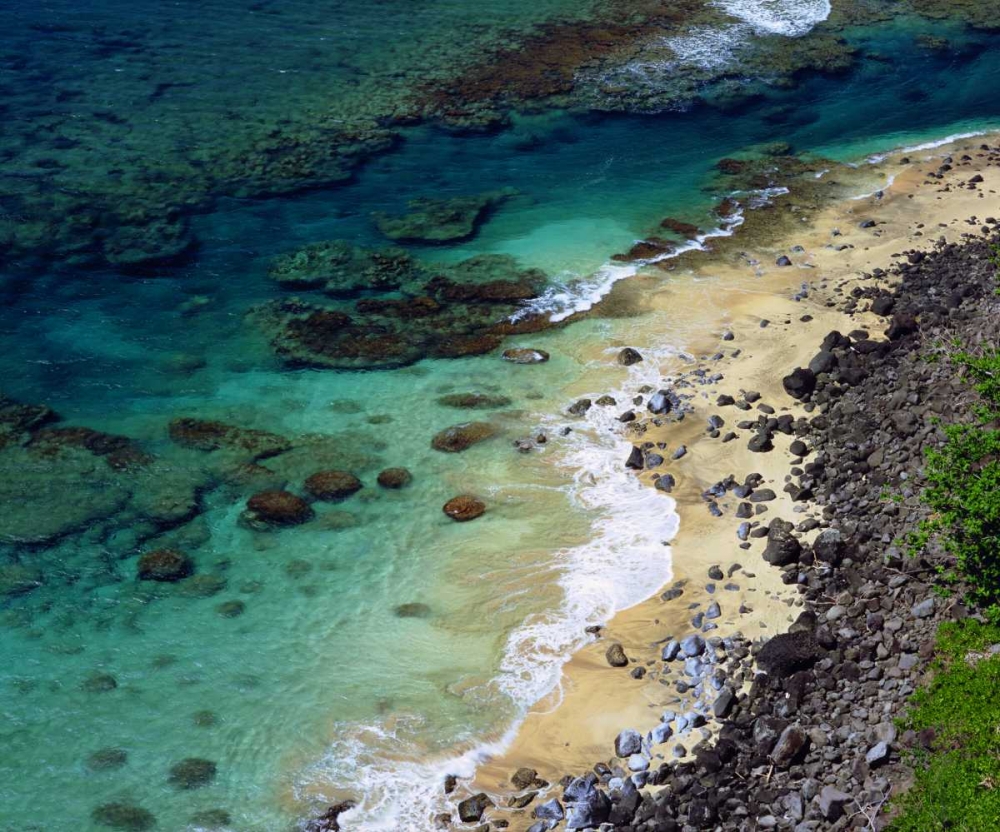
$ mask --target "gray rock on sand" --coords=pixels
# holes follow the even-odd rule
[[[696,657],[701,655],[705,652],[706,644],[705,639],[699,635],[691,635],[681,641],[680,646],[681,650],[686,657]]]
[[[642,738],[638,731],[631,729],[625,729],[619,733],[615,740],[615,753],[617,757],[625,758],[642,751]]]
[[[479,822],[487,808],[491,808],[495,805],[486,793],[479,793],[460,802],[458,806],[459,817],[463,822],[468,823]]]
[[[546,820],[561,820],[565,815],[564,809],[558,799],[553,798],[538,805],[534,811],[534,815],[537,819]]]
[[[549,353],[543,350],[527,348],[513,348],[505,350],[502,354],[502,359],[515,364],[535,364],[547,362],[550,358]]]

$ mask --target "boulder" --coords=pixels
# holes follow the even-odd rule
[[[817,803],[822,816],[829,821],[837,821],[843,816],[846,806],[853,801],[851,796],[833,786],[827,785],[822,788],[817,798]]]
[[[816,375],[811,369],[798,367],[792,373],[784,377],[782,381],[783,387],[788,394],[794,398],[800,400],[807,399],[815,389],[816,385]]]
[[[307,478],[304,485],[305,489],[310,495],[319,500],[333,502],[344,500],[360,490],[363,486],[362,482],[354,475],[347,471],[327,470],[314,473]]]
[[[606,659],[609,665],[613,667],[623,667],[628,665],[629,661],[623,647],[620,643],[616,642],[610,645],[606,651]]]
[[[638,731],[631,729],[625,729],[615,738],[615,753],[617,757],[626,758],[634,754],[640,753],[642,749],[642,738]]]
[[[486,510],[486,505],[476,497],[469,495],[460,495],[451,499],[443,506],[443,510],[446,515],[457,522],[465,522],[473,520],[483,515]]]
[[[826,654],[813,633],[806,631],[797,631],[776,635],[766,642],[757,655],[757,665],[770,676],[777,678],[786,678],[796,672],[810,668]]]
[[[782,732],[770,755],[775,766],[780,769],[786,769],[804,756],[808,748],[809,738],[805,730],[797,725],[789,725]]]
[[[630,347],[626,347],[621,350],[617,357],[617,362],[623,366],[631,366],[642,361],[643,357],[638,351]]]
[[[838,529],[825,529],[815,539],[812,546],[813,554],[817,560],[834,565],[840,564],[845,546],[842,535]]]
[[[526,789],[534,785],[538,778],[538,772],[534,769],[526,767],[521,767],[511,776],[511,782],[515,789],[520,790]]]
[[[194,572],[194,563],[188,556],[181,552],[173,549],[164,548],[148,552],[140,557],[137,567],[137,576],[139,580],[143,580],[163,582],[175,582],[191,576]]]
[[[480,821],[485,811],[495,805],[488,795],[484,793],[479,793],[460,802],[458,806],[459,818],[465,823],[471,823]]]
[[[763,559],[768,563],[779,567],[788,565],[797,561],[801,552],[801,544],[792,534],[793,525],[777,518],[771,524],[768,530],[766,547],[762,555]]]
[[[295,526],[306,522],[313,518],[313,510],[304,499],[284,490],[268,490],[253,495],[247,502],[247,518],[253,523],[271,527]]]
[[[490,423],[482,422],[466,422],[448,428],[435,435],[431,442],[431,447],[439,451],[450,453],[456,453],[464,451],[473,445],[491,438],[497,433],[497,429]]]

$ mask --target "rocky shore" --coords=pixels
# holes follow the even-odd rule
[[[887,262],[811,281],[793,300],[811,299],[798,325],[839,320],[843,325],[786,354],[802,364],[771,364],[772,386],[764,392],[732,388],[733,379],[710,369],[722,352],[671,378],[663,390],[642,388],[622,417],[634,450],[623,463],[667,493],[678,485],[668,466],[687,455],[691,416],[710,409],[704,442],[728,446],[734,465],[758,458],[767,474],[735,470],[700,493],[713,523],[731,526],[732,555],[714,551],[702,593],[686,579],[667,588],[658,603],[677,606],[698,598],[674,618],[688,626],[666,633],[659,618],[645,636],[648,649],[638,655],[612,638],[598,640],[605,674],[626,671],[632,679],[656,680],[668,693],[646,695],[647,710],[658,702],[687,703],[661,710],[657,724],[620,724],[605,757],[586,770],[565,768],[561,778],[527,765],[506,773],[505,788],[470,793],[436,821],[441,828],[510,829],[693,830],[825,830],[886,828],[891,798],[908,787],[907,750],[925,747],[933,737],[899,732],[895,723],[929,667],[938,623],[977,614],[959,601],[934,591],[939,555],[907,556],[901,541],[927,513],[919,500],[924,451],[942,442],[941,423],[962,419],[973,403],[945,354],[956,342],[971,350],[997,341],[996,253],[1000,229],[994,216],[973,214],[935,228],[904,202],[894,217],[909,227],[905,236],[889,222],[860,217],[853,232],[832,229],[844,252],[864,233],[880,254],[886,245],[898,245]],[[994,173],[1000,150],[978,143],[915,167],[905,200],[923,188],[924,207],[949,199],[961,211],[981,200],[995,211]],[[726,592],[772,568],[786,589],[787,631],[759,636],[718,625],[754,613],[744,602],[734,611]],[[775,260],[778,269],[800,258],[793,249]],[[621,363],[633,363],[642,353],[630,349]],[[527,744],[539,760],[547,748]],[[896,230],[893,244],[877,239]],[[776,481],[774,463],[785,471]]]

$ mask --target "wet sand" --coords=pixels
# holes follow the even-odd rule
[[[673,378],[698,366],[725,375],[718,383],[695,387],[694,411],[683,422],[652,428],[637,441],[665,441],[667,462],[659,469],[678,479],[673,492],[681,519],[680,531],[671,543],[674,578],[670,585],[684,584],[684,595],[668,602],[660,594],[616,616],[596,640],[565,665],[561,687],[532,710],[508,751],[482,765],[470,791],[487,790],[503,808],[513,772],[525,765],[553,784],[566,774],[582,774],[599,761],[614,760],[614,737],[624,728],[650,731],[664,709],[686,710],[670,678],[651,672],[639,681],[629,671],[641,665],[656,671],[663,640],[691,634],[690,617],[716,599],[724,612],[709,636],[725,636],[740,632],[751,641],[780,632],[799,614],[798,592],[782,584],[779,571],[762,560],[763,540],[751,540],[750,550],[740,550],[734,512],[739,501],[729,493],[718,502],[725,516],[712,517],[701,492],[731,473],[741,482],[749,472],[759,472],[778,496],[761,519],[766,523],[777,516],[797,523],[808,517],[783,490],[792,457],[787,447],[795,437],[776,433],[772,452],[755,454],[747,448],[748,430],[729,443],[706,437],[706,419],[716,413],[726,420],[722,435],[742,419],[756,419],[761,402],[797,417],[806,411],[782,390],[782,378],[795,367],[806,365],[828,331],[864,329],[879,338],[888,321],[865,311],[849,315],[836,308],[864,272],[887,267],[905,250],[929,248],[940,236],[955,242],[990,216],[1000,216],[1000,173],[976,156],[981,143],[996,143],[997,136],[982,136],[930,150],[894,153],[876,166],[829,173],[871,181],[873,175],[895,176],[882,195],[842,201],[821,208],[777,245],[757,246],[749,233],[718,242],[715,253],[694,255],[677,265],[674,280],[636,278],[618,291],[642,294],[642,304],[654,314],[637,319],[633,348],[656,347],[656,322],[683,309],[684,350],[694,361],[675,359],[660,364],[665,389]],[[716,406],[717,396],[754,390],[762,395],[749,411]],[[613,641],[621,642],[632,663],[626,668],[610,668],[604,654]],[[497,810],[493,816],[508,819],[514,831],[529,826],[532,806],[522,810]],[[950,154],[955,167],[940,180],[926,178]],[[715,564],[726,574],[739,563],[731,578],[711,582],[707,571]],[[973,191],[964,184],[978,172],[986,180]],[[670,454],[682,443],[689,450],[682,459],[671,461]],[[810,285],[808,298],[792,300],[803,282]],[[784,253],[794,265],[780,268],[774,262]],[[656,749],[670,760],[672,741]],[[706,583],[717,584],[714,596],[705,591]],[[741,603],[753,612],[738,613]],[[739,590],[723,590],[731,581]]]

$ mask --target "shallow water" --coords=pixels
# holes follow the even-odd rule
[[[633,266],[606,269],[609,259],[672,215],[708,230],[720,223],[712,209],[733,186],[712,172],[717,160],[777,141],[814,157],[862,161],[871,153],[997,124],[1000,41],[958,26],[899,20],[840,32],[862,51],[853,72],[802,77],[796,86],[760,87],[758,97],[647,116],[550,111],[517,114],[510,129],[486,135],[454,135],[429,127],[407,128],[401,145],[361,166],[350,183],[264,199],[222,197],[190,223],[199,247],[183,262],[129,275],[56,261],[36,272],[10,265],[1,281],[0,360],[3,392],[26,402],[46,402],[69,422],[135,438],[158,461],[144,477],[120,479],[99,464],[80,478],[31,480],[41,492],[103,482],[126,506],[47,547],[1,542],[3,562],[40,570],[42,586],[1,600],[0,829],[106,828],[90,820],[95,805],[119,802],[148,808],[161,829],[197,828],[196,813],[223,807],[236,830],[281,830],[341,795],[363,799],[347,828],[428,828],[445,772],[470,774],[478,753],[500,742],[525,709],[557,682],[559,662],[578,644],[584,627],[648,596],[670,577],[668,541],[677,523],[668,496],[643,492],[623,471],[612,409],[593,408],[584,421],[562,415],[573,399],[657,380],[656,353],[633,371],[615,366],[614,354],[632,338],[633,320],[603,312],[560,328],[507,341],[550,351],[548,364],[516,367],[492,354],[369,372],[290,370],[243,318],[249,306],[283,295],[266,274],[271,257],[316,241],[343,238],[363,246],[385,245],[369,218],[374,211],[398,212],[414,197],[472,194],[507,186],[517,190],[467,242],[410,248],[425,261],[451,263],[482,253],[502,253],[547,273],[551,289],[537,305],[556,317],[591,305]],[[77,113],[89,138],[60,161],[60,187],[87,177],[94,157],[127,178],[151,149],[139,123],[155,116],[174,142],[197,122],[199,136],[223,110],[248,106],[255,85],[226,83],[194,96],[202,110],[133,102],[134,84],[158,84],[165,55],[191,55],[189,70],[225,66],[229,79],[257,79],[261,66],[293,60],[311,68],[309,82],[290,78],[281,107],[304,119],[328,79],[370,78],[412,62],[417,37],[389,49],[399,6],[335,5],[336,25],[313,4],[199,7],[198,15],[164,16],[160,7],[97,5],[73,13],[53,3],[39,9],[22,7],[4,37],[5,59],[28,49],[35,82],[68,80],[136,123]],[[166,424],[178,415],[212,418],[293,437],[297,449],[264,463],[295,492],[317,467],[348,468],[365,482],[363,491],[340,504],[317,505],[317,519],[299,528],[254,533],[238,521],[248,491],[226,481],[212,454],[179,450],[167,437]],[[469,47],[468,31],[494,37],[499,28],[586,13],[587,6],[497,3],[496,18],[485,22],[462,4],[432,4],[406,25],[442,46],[435,59]],[[174,480],[197,483],[199,510],[193,519],[155,534],[135,515],[137,501]],[[214,582],[153,585],[134,580],[138,554],[161,545],[183,548]],[[38,89],[10,72],[2,81],[21,143],[50,128]],[[499,435],[458,455],[429,447],[437,430],[471,419],[492,421]],[[218,775],[203,788],[180,792],[168,782],[169,766],[189,756],[214,760]],[[439,509],[448,498],[469,491],[486,499],[488,514],[470,524],[453,524]],[[440,395],[473,390],[507,396],[511,403],[492,411],[463,411],[438,404]],[[682,309],[672,319],[642,322],[665,356],[686,337]],[[23,514],[100,497],[71,489],[43,502],[27,496],[4,510]],[[413,485],[394,493],[375,485],[377,471],[399,464],[413,471]],[[108,44],[110,31],[125,24],[155,34],[155,45]],[[106,747],[126,749],[125,764],[95,771],[87,756]],[[38,39],[40,15],[71,24],[52,41]],[[515,452],[511,441],[543,432],[550,440],[527,455]],[[306,42],[326,26],[343,54],[333,55]],[[98,693],[81,686],[95,673],[112,674],[118,686]],[[409,602],[428,605],[428,617],[400,618],[394,609]],[[144,70],[117,87],[104,75],[140,64]],[[916,40],[929,32],[952,39],[946,48]],[[241,600],[242,614],[226,618],[218,606]],[[227,128],[214,125],[208,144],[226,143]],[[262,13],[282,22],[254,29]],[[4,460],[9,479],[28,475]]]

